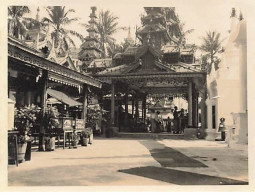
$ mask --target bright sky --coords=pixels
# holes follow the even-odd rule
[[[176,7],[176,13],[180,16],[181,21],[185,23],[185,30],[190,29],[194,29],[194,32],[187,36],[187,43],[194,43],[199,46],[201,42],[201,37],[205,36],[206,32],[214,30],[222,34],[222,38],[228,37],[228,31],[230,28],[230,16],[232,7],[236,7],[238,16],[241,9],[245,19],[246,17],[246,11],[249,7],[243,3],[237,3],[240,1],[228,0],[194,0],[190,1],[184,0],[177,0],[159,1],[155,2],[142,0],[138,1],[131,0],[117,1],[112,0],[104,1],[95,0],[89,2],[85,1],[73,0],[72,4],[68,3],[61,3],[55,4],[51,1],[42,0],[43,6],[40,5],[40,16],[41,18],[47,15],[45,9],[45,5],[65,5],[69,8],[75,9],[76,13],[72,13],[69,17],[79,17],[80,19],[79,23],[87,23],[89,19],[90,9],[91,6],[97,6],[98,10],[110,10],[114,15],[119,17],[119,25],[122,26],[131,27],[131,36],[135,39],[135,26],[141,26],[140,15],[144,12],[143,7],[148,6]],[[87,33],[84,27],[80,26],[77,22],[67,27],[75,30],[85,36]],[[125,37],[127,37],[127,31],[120,31],[114,35],[118,43],[123,42]],[[29,6],[31,10],[30,17],[35,17],[37,8],[39,4],[30,2]],[[80,43],[76,41],[78,47]]]

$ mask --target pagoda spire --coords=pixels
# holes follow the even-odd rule
[[[37,9],[36,20],[39,21],[40,19],[39,11],[40,13],[39,5]]]
[[[128,37],[126,37],[130,39],[131,38],[130,27],[129,25],[128,32]]]
[[[235,8],[232,8],[231,16],[229,17],[233,18],[231,17],[236,17],[236,12]]]
[[[101,51],[98,37],[97,24],[97,18],[96,13],[97,7],[93,6],[92,8],[91,6],[91,12],[89,16],[90,18],[89,22],[88,20],[89,26],[87,30],[87,31],[89,34],[86,38],[85,36],[85,41],[81,46],[79,54],[79,60],[83,61],[84,63],[85,69],[94,59],[99,59],[101,56],[102,51]]]
[[[234,8],[232,8],[231,17],[230,15],[231,21],[230,32],[234,32],[234,31],[236,28],[239,21],[238,20],[236,13],[236,9]]]

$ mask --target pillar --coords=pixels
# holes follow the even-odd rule
[[[115,119],[115,84],[112,80],[111,89],[111,125],[113,125],[114,127]]]
[[[146,96],[144,96],[142,104],[142,112],[143,114],[142,119],[143,117],[143,121],[145,124],[146,116]]]
[[[188,126],[191,127],[192,127],[192,81],[189,81],[188,88]]]
[[[201,101],[200,105],[201,111],[201,122],[202,130],[205,130],[206,126],[205,122],[206,122],[205,118],[206,114],[205,111],[205,101],[206,95],[205,94],[205,90],[203,90],[202,93]]]
[[[40,151],[44,151],[43,145],[45,133],[44,123],[44,119],[47,105],[46,103],[47,95],[48,76],[48,72],[45,70],[43,70],[41,80],[41,112],[41,122],[39,136],[39,146],[38,150]]]
[[[197,127],[198,125],[198,96],[196,88],[195,90],[195,86],[193,83],[192,98],[192,123],[193,127]]]
[[[247,111],[247,76],[247,45],[245,44],[241,44],[243,45],[239,45],[239,56],[240,54],[239,60],[240,58],[239,65],[239,69],[240,87],[240,112],[242,113],[246,113]]]
[[[136,96],[135,102],[135,106],[136,110],[135,113],[135,117],[136,123],[138,121],[139,117],[139,104],[138,99]]]
[[[207,129],[210,129],[211,131],[212,127],[212,104],[211,100],[207,100],[206,102],[207,108]]]
[[[128,93],[126,93],[125,96],[125,126],[128,126]]]
[[[132,97],[132,116],[134,119],[134,97]]]
[[[82,119],[86,120],[85,121],[86,124],[87,118],[87,113],[88,99],[88,88],[87,84],[83,84],[83,104],[82,115]]]

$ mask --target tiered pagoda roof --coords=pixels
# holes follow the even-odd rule
[[[91,13],[89,17],[90,17],[89,23],[89,27],[86,31],[90,34],[85,38],[85,42],[81,45],[81,49],[79,53],[79,60],[83,61],[85,62],[85,66],[87,66],[96,58],[100,58],[101,54],[100,45],[98,38],[98,34],[96,26],[97,24],[96,7],[91,7],[92,12]]]
[[[141,18],[143,26],[137,31],[138,38],[144,43],[145,42],[149,40],[147,39],[153,39],[152,42],[154,42],[155,46],[159,48],[169,42],[177,43],[178,41],[178,37],[180,33],[180,31],[178,23],[178,19],[175,13],[175,9],[173,8],[157,7],[145,7],[145,12],[146,10],[147,15]]]

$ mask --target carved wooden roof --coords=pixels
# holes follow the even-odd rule
[[[102,84],[100,81],[86,74],[71,69],[56,62],[51,61],[45,58],[45,56],[38,50],[31,47],[24,43],[19,40],[9,36],[8,39],[8,57],[12,59],[18,60],[18,61],[27,66],[29,66],[40,69],[48,70],[50,76],[52,80],[59,82],[66,83],[75,86],[82,86],[83,83],[96,87],[101,88]],[[70,59],[66,58],[66,59],[61,62],[65,63],[71,63]]]
[[[117,81],[129,84],[129,86],[139,88],[143,93],[154,94],[168,93],[169,94],[187,94],[188,85],[189,81],[194,81],[192,80],[197,79],[199,83],[203,84],[206,80],[206,73],[194,67],[193,64],[187,64],[182,62],[178,62],[169,64],[165,62],[163,62],[158,58],[159,54],[149,46],[145,46],[141,48],[140,55],[135,55],[140,57],[130,64],[125,64],[107,69],[95,75],[94,76],[107,83],[114,81]]]

